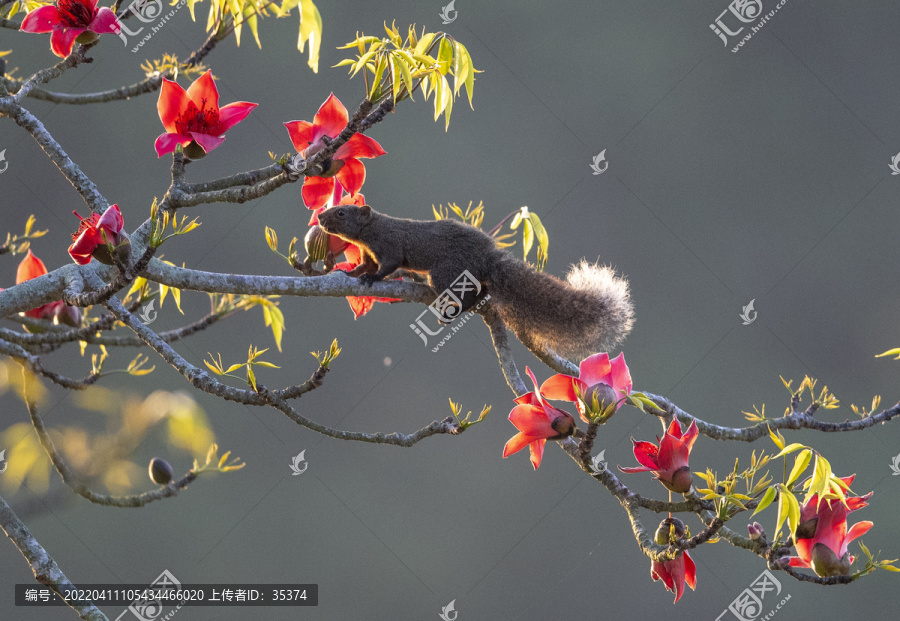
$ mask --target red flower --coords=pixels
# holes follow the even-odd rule
[[[632,391],[632,380],[622,352],[611,361],[607,353],[597,353],[580,362],[578,378],[560,373],[551,377],[541,386],[541,391],[547,398],[575,402],[582,419],[589,423],[585,406],[592,404],[594,394],[601,405],[605,401],[608,406],[613,400],[617,401],[616,410],[622,405],[621,400]],[[578,399],[578,392],[583,397]]]
[[[874,524],[870,521],[863,521],[855,524],[847,531],[847,517],[848,513],[867,506],[867,500],[872,496],[871,492],[863,497],[846,497],[846,506],[837,498],[819,500],[818,494],[814,495],[801,507],[801,515],[795,536],[795,546],[799,556],[790,558],[790,566],[810,568],[819,576],[850,575],[850,565],[856,560],[847,551],[850,542],[866,533]],[[856,475],[840,478],[849,487]]]
[[[220,108],[218,104],[219,95],[210,71],[210,69],[195,80],[186,91],[174,81],[164,79],[157,105],[159,116],[166,130],[155,142],[155,149],[159,156],[175,151],[178,144],[184,148],[185,157],[192,160],[200,159],[224,142],[224,134],[231,128],[243,120],[259,104],[244,102],[235,102]]]
[[[561,439],[572,435],[576,428],[574,418],[568,413],[558,409],[546,402],[540,393],[535,377],[527,366],[526,371],[534,384],[535,390],[515,399],[517,404],[509,414],[509,419],[519,432],[506,443],[503,453],[504,458],[519,451],[528,446],[530,450],[533,467],[537,469],[541,462],[546,439]]]
[[[676,593],[674,603],[678,602],[684,591],[684,584],[690,586],[692,590],[696,588],[696,571],[694,562],[687,551],[681,551],[674,559],[661,563],[657,561],[652,561],[651,568],[651,576],[654,581],[662,580],[667,590]]]
[[[33,33],[44,33],[51,32],[51,49],[55,55],[64,58],[70,54],[76,41],[87,44],[96,40],[99,34],[119,34],[120,25],[113,11],[108,7],[97,8],[98,0],[58,0],[56,5],[42,6],[28,13],[20,27],[21,31]]]
[[[374,158],[385,154],[383,148],[373,139],[358,133],[337,149],[332,158],[331,165],[318,177],[306,177],[302,190],[302,197],[308,208],[313,209],[323,207],[334,192],[336,179],[352,195],[357,194],[365,181],[365,166],[358,158]],[[332,93],[316,113],[313,123],[300,120],[285,123],[294,147],[305,158],[309,158],[326,146],[323,138],[334,139],[341,133],[346,126],[349,118],[346,108]]]
[[[79,228],[72,236],[73,242],[69,247],[68,252],[75,262],[80,265],[89,264],[92,256],[102,263],[110,265],[115,264],[110,254],[108,245],[112,245],[117,250],[117,254],[123,261],[127,261],[130,244],[127,236],[122,232],[124,221],[117,205],[112,205],[101,215],[93,213],[87,218],[81,218],[77,212],[73,212],[81,221]]]
[[[678,419],[673,419],[670,425],[658,447],[651,442],[635,441],[632,437],[634,455],[642,465],[641,467],[619,468],[622,472],[631,473],[653,471],[657,478],[669,491],[685,494],[692,486],[692,476],[688,465],[690,453],[694,442],[698,435],[697,422],[692,422],[687,432],[683,434]]]
[[[46,304],[34,309],[24,312],[26,316],[34,318],[55,320],[55,323],[64,323],[74,327],[80,325],[81,317],[81,310],[76,307],[67,306],[62,300]],[[16,285],[48,273],[45,264],[29,250],[27,254],[17,267]]]

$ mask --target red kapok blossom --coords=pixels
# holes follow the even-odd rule
[[[693,420],[687,432],[683,433],[678,419],[673,419],[658,446],[650,442],[636,441],[632,438],[634,455],[642,465],[641,467],[619,468],[622,472],[629,473],[652,471],[660,482],[669,490],[676,493],[685,493],[692,487],[692,477],[688,463],[692,446],[698,435],[698,428]]]
[[[81,221],[79,228],[72,236],[73,244],[69,247],[68,252],[75,262],[80,265],[87,265],[93,256],[103,263],[113,266],[114,262],[109,252],[108,244],[116,248],[117,254],[122,261],[127,261],[130,245],[128,238],[122,231],[124,223],[121,213],[117,205],[112,205],[106,209],[102,215],[92,213],[88,218],[81,218],[77,212],[73,212]]]
[[[800,519],[795,536],[795,547],[799,556],[790,557],[790,566],[810,568],[820,577],[841,575],[846,576],[850,574],[850,567],[855,559],[848,552],[848,543],[868,532],[874,524],[870,521],[863,521],[855,524],[847,531],[847,514],[867,506],[867,500],[872,496],[871,492],[863,497],[846,497],[846,507],[838,498],[824,499],[820,502],[817,494],[812,496],[802,507]],[[849,487],[856,475],[840,478]]]
[[[540,465],[546,440],[550,439],[555,440],[570,436],[576,429],[574,418],[567,412],[558,409],[549,404],[541,395],[535,377],[527,366],[526,371],[535,386],[535,390],[515,399],[517,404],[509,414],[509,419],[519,432],[505,444],[503,454],[504,458],[529,446],[533,466],[536,470]]]
[[[687,551],[679,551],[673,559],[662,562],[655,560],[651,562],[651,576],[654,581],[662,580],[667,589],[677,595],[673,603],[677,603],[683,594],[685,583],[694,590],[696,586],[696,571],[694,563]],[[660,545],[668,545],[672,539],[682,542],[686,531],[683,521],[677,518],[669,517],[661,522],[655,534],[654,541]]]
[[[120,25],[113,11],[106,7],[97,9],[98,0],[58,0],[56,5],[42,6],[28,13],[21,25],[20,30],[24,32],[37,33],[51,32],[51,49],[55,55],[64,58],[70,54],[76,41],[87,44],[93,42],[99,34],[119,34]]]
[[[208,70],[193,82],[186,91],[174,81],[164,79],[157,105],[159,116],[166,130],[155,142],[155,148],[158,156],[173,152],[179,144],[184,148],[185,157],[192,160],[200,159],[225,141],[224,133],[243,120],[258,104],[241,101],[218,107],[219,95],[210,70]]]
[[[626,395],[631,393],[632,381],[623,353],[610,360],[608,353],[597,353],[583,360],[579,366],[579,374],[578,378],[560,373],[551,377],[541,386],[541,391],[547,398],[575,402],[582,419],[589,423],[585,409],[585,403],[592,404],[594,394],[601,405],[605,401],[608,406],[612,400],[619,401],[616,410],[622,405],[621,401]],[[577,398],[580,392],[582,399]]]
[[[331,165],[326,167],[321,176],[305,178],[302,190],[302,198],[309,209],[317,209],[324,206],[335,190],[335,181],[339,182],[352,196],[358,193],[364,182],[366,173],[364,164],[358,158],[375,158],[386,153],[377,141],[362,134],[357,133],[337,149],[332,158]],[[313,123],[301,120],[286,122],[285,125],[295,148],[305,158],[310,157],[326,146],[324,139],[335,139],[346,127],[349,118],[346,108],[332,93],[316,113]]]
[[[694,562],[687,551],[678,552],[676,557],[663,563],[656,561],[652,561],[651,568],[651,576],[654,581],[662,580],[667,590],[676,593],[675,599],[673,603],[677,603],[685,590],[685,583],[694,590],[696,586],[696,571]]]
[[[46,304],[34,309],[24,312],[26,316],[34,318],[55,320],[56,323],[63,323],[73,326],[79,326],[81,319],[81,310],[76,307],[68,306],[62,300]],[[27,254],[20,263],[17,269],[16,285],[48,273],[45,265],[42,260],[35,256],[29,248]]]

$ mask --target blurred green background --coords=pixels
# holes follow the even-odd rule
[[[868,405],[874,393],[895,404],[900,365],[873,355],[900,345],[897,185],[887,165],[900,147],[900,84],[895,77],[900,6],[875,1],[814,3],[791,0],[735,54],[708,27],[729,5],[724,1],[456,2],[457,20],[441,25],[442,2],[320,2],[324,31],[319,74],[296,49],[297,16],[260,22],[261,51],[245,31],[240,49],[229,38],[208,57],[224,104],[243,99],[261,104],[210,157],[189,166],[188,181],[201,181],[269,164],[268,153],[292,150],[283,121],[311,118],[331,91],[352,109],[363,96],[362,83],[331,67],[347,55],[336,48],[362,32],[379,35],[384,21],[446,31],[466,44],[478,69],[473,112],[459,99],[448,130],[433,121],[431,103],[407,102],[369,133],[389,154],[367,162],[366,198],[372,206],[398,216],[429,219],[432,204],[485,202],[487,229],[524,204],[540,215],[551,237],[548,271],[560,276],[581,257],[610,263],[630,279],[638,321],[623,347],[637,388],[666,395],[692,414],[721,425],[746,425],[742,412],[765,403],[770,416],[781,415],[788,398],[779,378],[815,377],[835,392],[843,408],[818,415],[827,421],[855,418],[848,404]],[[240,472],[203,478],[177,497],[133,511],[98,507],[71,495],[52,472],[46,494],[37,482],[0,480],[0,490],[74,583],[149,583],[166,568],[184,583],[319,583],[318,608],[184,608],[177,619],[434,619],[451,599],[464,619],[634,618],[717,618],[765,568],[761,560],[721,542],[695,551],[699,585],[672,608],[672,594],[653,582],[620,505],[553,444],[535,473],[524,453],[501,460],[502,446],[516,430],[504,419],[513,404],[484,325],[474,320],[435,354],[409,328],[422,307],[382,304],[356,322],[344,299],[280,299],[288,328],[279,354],[257,308],[175,345],[193,364],[218,351],[226,361],[242,360],[249,345],[271,348],[265,358],[281,366],[260,375],[269,387],[302,382],[316,369],[309,351],[325,349],[336,337],[344,349],[322,387],[296,402],[302,415],[350,430],[409,432],[449,415],[448,397],[475,411],[492,404],[487,421],[458,437],[432,437],[409,449],[335,441],[299,427],[274,410],[245,407],[189,391],[205,412],[219,445],[248,463]],[[168,186],[170,159],[157,160],[152,143],[161,130],[153,94],[103,105],[59,106],[31,99],[25,102],[110,201],[118,203],[131,231]],[[305,234],[308,216],[297,184],[245,205],[217,204],[184,210],[204,223],[198,230],[163,246],[165,260],[209,271],[291,275],[293,270],[265,247],[264,226],[277,229],[282,245]],[[31,212],[50,233],[32,245],[50,269],[69,262],[66,249],[84,204],[27,133],[0,119],[0,143],[10,167],[0,177],[2,230],[19,231]],[[857,473],[854,492],[876,491],[870,506],[850,517],[876,522],[863,541],[885,559],[900,556],[896,534],[900,484],[888,466],[900,449],[900,426],[893,424],[851,434],[786,433],[789,440],[812,444],[830,458],[837,475]],[[89,93],[141,80],[140,63],[171,51],[184,58],[204,40],[207,4],[198,4],[196,24],[184,8],[137,52],[108,36],[91,52],[95,60],[50,83],[53,90]],[[777,575],[790,599],[777,618],[806,619],[890,615],[897,576],[880,571],[848,587],[825,588]],[[650,440],[661,431],[656,420],[623,407],[594,443],[611,465],[634,465],[629,437]],[[12,584],[33,582],[31,571],[10,542],[0,542],[0,618],[72,619],[69,609],[15,609]],[[73,395],[50,388],[43,411],[48,426],[100,434],[120,424],[116,415],[89,409]],[[0,30],[0,50],[15,49],[7,64],[23,76],[55,62],[46,37]],[[158,359],[148,377],[113,376],[100,384],[139,401],[156,390],[187,391],[190,385]],[[772,443],[729,444],[700,437],[691,458],[692,469],[725,469]],[[172,447],[163,424],[144,437],[128,458],[143,469],[153,455],[167,458],[179,473],[204,453]],[[180,315],[169,297],[152,327],[172,329],[206,313],[207,296],[185,291]],[[47,366],[79,377],[90,369],[75,348],[48,356]],[[0,397],[0,431],[28,420],[24,406],[11,391]],[[663,499],[665,491],[647,475],[622,475],[634,490]],[[515,343],[518,365],[531,367],[541,381],[553,373]],[[17,259],[0,260],[0,286],[13,284]],[[291,476],[290,460],[303,449],[309,465],[303,476]],[[610,169],[593,176],[590,159],[605,148]],[[738,315],[752,298],[759,318],[745,327]],[[137,351],[113,351],[109,367],[124,367]],[[132,491],[145,491],[152,483],[138,470]],[[770,508],[759,521],[771,532],[776,517]],[[114,619],[123,607],[104,609]]]

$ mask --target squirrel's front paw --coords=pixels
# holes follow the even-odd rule
[[[372,274],[363,274],[358,277],[359,283],[367,287],[371,286],[373,282],[376,282],[376,277]]]

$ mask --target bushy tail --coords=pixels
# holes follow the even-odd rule
[[[572,267],[565,282],[549,274],[538,272],[506,252],[492,270],[490,281],[491,299],[503,320],[520,338],[526,337],[539,346],[578,362],[591,354],[611,350],[622,341],[632,328],[634,313],[627,280],[617,277],[613,268],[583,261]]]

